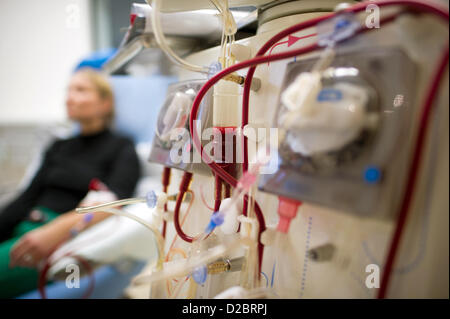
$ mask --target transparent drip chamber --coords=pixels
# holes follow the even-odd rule
[[[200,173],[209,175],[209,169],[206,164],[198,162],[194,160],[195,152],[190,142],[191,138],[189,130],[189,116],[193,102],[198,92],[205,82],[205,80],[190,80],[176,83],[169,86],[165,101],[159,112],[155,131],[155,135],[152,142],[152,147],[149,158],[149,161],[185,171]],[[196,125],[204,127],[210,127],[212,119],[212,112],[210,111],[212,103],[212,91],[206,95],[201,104],[199,111],[199,120]]]
[[[302,73],[294,81],[282,94],[281,99],[282,106],[279,111],[277,123],[282,130],[282,142],[280,148],[280,155],[285,161],[295,166],[313,170],[329,168],[337,166],[353,160],[361,151],[370,140],[377,128],[379,120],[376,93],[368,83],[362,78],[358,69],[353,67],[330,67],[319,73]],[[295,95],[299,86],[303,86],[307,82],[310,95],[305,97],[299,97]]]

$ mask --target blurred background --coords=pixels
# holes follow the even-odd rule
[[[78,64],[95,53],[104,56],[111,55],[120,44],[130,23],[130,8],[132,3],[146,3],[142,0],[73,0],[19,1],[8,0],[0,2],[0,29],[1,34],[0,67],[0,94],[2,98],[0,102],[0,191],[4,200],[15,190],[26,173],[27,168],[42,148],[53,136],[66,135],[73,129],[67,121],[65,106],[66,89],[71,75]],[[144,75],[148,80],[142,78],[132,83],[130,77],[114,76],[112,80],[116,93],[116,102],[118,106],[117,126],[128,121],[122,107],[126,102],[120,92],[125,90],[131,93],[127,96],[129,107],[136,106],[132,98],[139,98],[143,100],[149,97],[142,94],[141,88],[150,85],[160,85],[162,81],[152,81],[150,76],[161,74],[160,65],[156,65],[154,69],[148,70]],[[129,132],[136,142],[148,142],[152,135],[152,129],[145,127],[146,123],[152,123],[150,118],[145,122],[133,124],[145,129],[141,137],[134,132]],[[153,97],[157,106],[158,97]],[[154,111],[147,115],[158,114]]]

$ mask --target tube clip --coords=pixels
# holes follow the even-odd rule
[[[355,15],[351,13],[344,12],[335,16],[334,18],[326,20],[318,24],[317,25],[318,41],[318,45],[324,47],[328,46],[332,46],[336,43],[351,37],[361,26]]]

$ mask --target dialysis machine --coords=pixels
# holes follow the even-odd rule
[[[178,67],[178,82],[170,87],[159,115],[149,161],[163,165],[162,192],[150,193],[146,200],[161,208],[150,227],[159,243],[159,257],[151,269],[134,278],[135,285],[148,285],[154,298],[448,298],[449,125],[448,120],[448,3],[441,1],[375,1],[303,0],[292,1],[248,0],[197,0],[193,1],[149,0],[148,4],[136,5],[128,36],[140,25],[147,41],[124,43],[118,55],[135,50],[138,43],[161,48]],[[184,46],[198,47],[199,40],[192,40],[184,26],[205,34],[216,32],[217,41],[211,45],[200,39],[201,49],[187,55],[178,48]],[[235,37],[241,26],[254,25],[255,35]],[[160,202],[165,194],[177,194],[176,201]]]

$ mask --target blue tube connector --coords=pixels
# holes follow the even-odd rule
[[[361,26],[360,22],[356,18],[354,14],[350,13],[342,13],[337,15],[333,18],[321,22],[316,26],[318,35],[318,44],[321,46],[328,46],[351,37]]]
[[[157,197],[156,193],[152,190],[146,194],[146,201],[147,205],[149,208],[153,208],[156,207],[157,201]]]
[[[206,281],[207,277],[207,268],[205,265],[201,265],[201,266],[196,267],[192,273],[192,276],[194,280],[196,283],[201,285]]]
[[[210,233],[218,226],[222,225],[224,221],[224,215],[222,212],[218,211],[214,213],[213,213],[211,217],[210,221],[205,231],[206,233]]]
[[[222,70],[222,64],[221,66],[220,62],[216,61],[217,62],[214,62],[209,66],[208,79],[212,79],[211,78]]]
[[[381,171],[378,167],[374,166],[368,166],[364,171],[364,181],[370,184],[374,184],[378,183],[381,179],[382,175]]]

